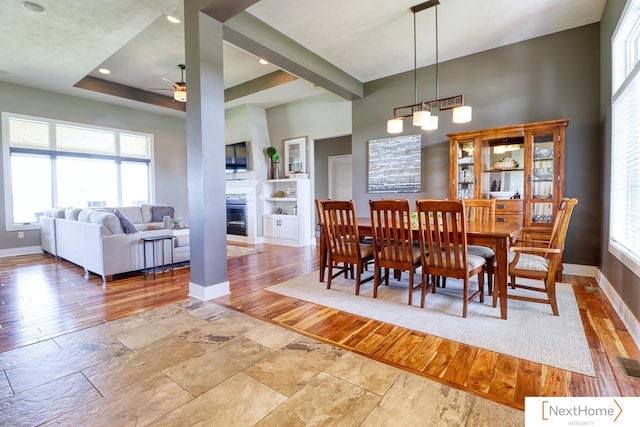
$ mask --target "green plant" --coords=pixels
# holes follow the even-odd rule
[[[266,153],[272,160],[274,156],[277,155],[277,151],[275,147],[271,146],[270,146],[266,149]]]
[[[276,153],[277,154],[275,154],[271,157],[273,162],[278,163],[280,160],[280,155]]]

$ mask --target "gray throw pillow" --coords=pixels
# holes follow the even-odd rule
[[[138,232],[137,228],[121,211],[117,209],[113,209],[113,212],[115,216],[119,219],[121,226],[123,230],[126,234],[129,234]]]
[[[163,222],[164,216],[168,216],[173,218],[174,214],[174,208],[169,206],[151,206],[151,222]]]

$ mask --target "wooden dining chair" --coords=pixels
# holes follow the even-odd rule
[[[510,279],[510,288],[519,288],[546,294],[546,298],[536,298],[531,296],[508,294],[507,298],[533,302],[550,304],[553,314],[559,316],[556,295],[556,274],[561,264],[566,235],[573,209],[578,202],[576,198],[563,198],[560,203],[554,219],[549,241],[532,240],[527,238],[527,230],[524,230],[522,239],[517,240],[515,246],[510,247],[510,252],[508,272]],[[517,278],[523,278],[541,280],[543,286],[530,285],[516,282]],[[494,306],[497,297],[494,293]]]
[[[466,222],[487,223],[495,223],[496,219],[496,199],[463,199]],[[474,255],[482,257],[486,260],[485,267],[485,271],[487,274],[487,285],[488,295],[492,295],[495,254],[492,248],[484,246],[474,245],[468,245],[468,253]]]
[[[421,283],[415,284],[415,273],[421,262],[420,249],[414,246],[410,215],[411,213],[409,200],[403,199],[401,200],[370,200],[370,209],[373,239],[374,257],[374,277],[373,297],[377,298],[378,288],[384,280],[385,285],[389,285],[389,274],[392,270],[398,273],[395,277],[399,280],[401,272],[409,271],[409,287],[408,304],[412,305],[413,293],[421,288]],[[381,274],[384,268],[384,275]]]
[[[373,280],[374,274],[363,280],[362,275],[367,263],[373,259],[373,248],[368,245],[361,245],[357,221],[356,209],[354,201],[336,201],[326,200],[322,204],[328,258],[327,262],[329,273],[327,279],[327,290],[331,287],[332,279],[343,273],[351,272],[354,265],[356,269],[355,276],[355,294],[359,296],[361,284]],[[336,274],[332,271],[337,268]]]
[[[463,280],[463,317],[467,316],[467,303],[479,297],[480,302],[484,302],[484,274],[483,269],[486,262],[484,258],[468,253],[465,212],[462,202],[441,200],[422,199],[416,201],[416,210],[418,215],[419,237],[422,259],[422,307],[429,287],[435,292],[434,282],[438,276],[459,279]],[[469,279],[477,274],[478,290],[469,295]]]
[[[319,276],[319,281],[324,283],[325,272],[327,268],[328,264],[328,251],[327,246],[326,233],[324,225],[324,212],[322,203],[331,199],[315,199],[316,212],[319,230]]]

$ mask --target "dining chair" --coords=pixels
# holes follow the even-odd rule
[[[463,203],[465,214],[466,222],[485,223],[495,223],[496,219],[496,199],[463,199]],[[492,295],[495,254],[492,248],[484,246],[474,245],[468,245],[468,253],[474,255],[482,257],[486,260],[485,267],[485,271],[487,274],[487,287],[488,295]]]
[[[374,278],[373,297],[377,299],[378,288],[384,280],[385,285],[389,285],[389,273],[392,269],[396,274],[395,278],[399,280],[403,271],[409,271],[408,298],[408,304],[412,305],[413,292],[422,288],[421,282],[414,285],[416,269],[420,267],[421,257],[419,247],[414,247],[410,216],[411,214],[409,200],[402,199],[394,200],[370,200],[370,209],[373,239],[374,259]],[[384,275],[381,274],[384,268]]]
[[[549,240],[545,241],[528,239],[528,230],[523,230],[523,238],[516,241],[516,245],[510,247],[508,274],[510,278],[510,287],[545,293],[547,298],[537,298],[525,295],[508,294],[507,298],[533,302],[550,304],[554,315],[559,316],[556,295],[556,274],[561,264],[566,235],[573,209],[578,202],[576,198],[565,198],[561,200],[555,216]],[[542,287],[516,282],[516,278],[522,278],[538,280],[542,280]],[[494,292],[494,306],[497,297]]]
[[[326,233],[324,225],[324,212],[322,203],[331,199],[315,199],[316,212],[319,230],[319,281],[324,282],[325,271],[328,265],[328,253],[327,246]]]
[[[463,307],[462,314],[466,319],[468,303],[478,297],[480,302],[484,302],[484,267],[486,260],[482,257],[474,255],[468,253],[465,212],[463,202],[457,201],[422,199],[416,201],[416,210],[418,215],[419,237],[422,260],[422,278],[423,288],[421,306],[424,306],[425,297],[429,288],[435,293],[435,281],[437,276],[459,279],[463,280]],[[477,274],[478,290],[469,295],[469,279]],[[426,285],[428,281],[432,281],[430,285]]]
[[[358,227],[355,203],[351,201],[338,201],[326,200],[322,204],[328,258],[327,263],[329,270],[327,281],[327,289],[331,288],[332,279],[343,273],[353,272],[353,266],[356,266],[355,279],[355,294],[359,296],[361,284],[373,280],[374,274],[363,280],[361,275],[365,269],[366,264],[374,258],[372,245],[361,245]],[[336,273],[332,273],[335,268],[340,270]]]

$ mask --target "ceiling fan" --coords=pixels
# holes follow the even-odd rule
[[[175,82],[162,76],[162,79],[172,84],[172,89],[161,89],[164,90],[173,90],[173,97],[175,101],[182,102],[187,102],[186,83],[184,77],[184,72],[187,67],[183,64],[179,64],[178,66],[181,70],[181,81]]]

